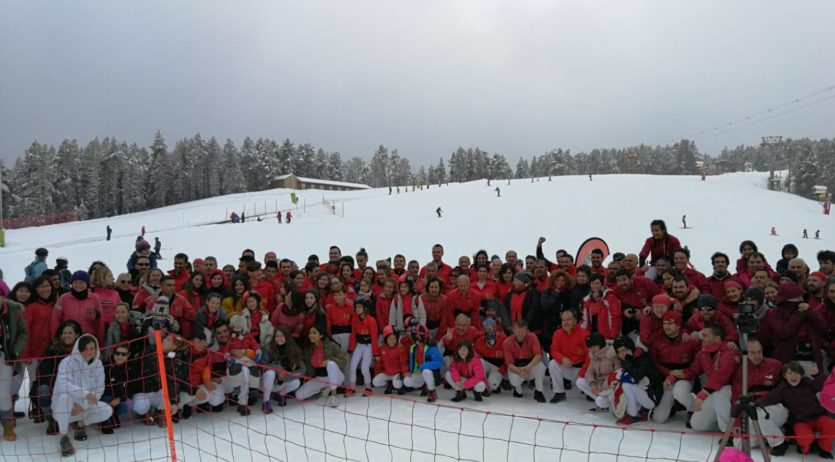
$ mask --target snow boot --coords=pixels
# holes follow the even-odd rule
[[[247,416],[251,414],[251,412],[248,406],[244,405],[238,405],[236,411],[242,416]]]
[[[563,391],[563,393],[555,393],[551,400],[550,399],[550,403],[558,403],[562,401],[566,400],[566,395]]]
[[[75,452],[74,448],[68,436],[69,435],[63,435],[60,440],[59,444],[60,452],[63,457],[68,457],[74,454]]]
[[[476,402],[480,402],[483,401],[481,392],[475,392],[474,390],[473,395],[474,393],[474,399]],[[485,392],[484,396],[488,396]]]
[[[433,390],[428,392],[428,396],[427,401],[429,403],[433,403],[438,399],[438,395],[436,390]]]
[[[543,392],[537,390],[536,392],[535,390],[534,397],[535,401],[541,403],[545,403],[546,401],[545,397],[543,393]]]
[[[17,441],[17,436],[14,429],[15,425],[13,420],[8,420],[3,422],[3,439],[6,441]]]
[[[451,401],[456,402],[460,402],[466,399],[467,397],[466,392],[462,390],[461,391],[457,391],[455,396],[451,399]]]
[[[279,394],[277,398],[277,403],[278,407],[286,407],[287,405],[287,399],[286,395],[281,395]]]
[[[273,409],[271,404],[269,400],[263,402],[262,407],[262,412],[265,414],[271,414],[273,413]]]
[[[390,382],[388,382],[384,391],[384,394],[388,395],[393,393],[393,384]]]
[[[87,441],[87,436],[86,432],[82,426],[78,422],[74,422],[70,424],[70,429],[74,430],[74,439],[77,441]]]
[[[56,421],[53,419],[51,415],[47,415],[45,418],[48,423],[46,431],[47,435],[57,435],[59,431],[58,425]]]

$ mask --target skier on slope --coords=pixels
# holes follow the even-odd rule
[[[436,212],[439,218],[443,217],[442,216],[442,210],[440,206],[436,209]]]
[[[495,190],[497,193],[497,197],[501,197],[500,187],[499,189],[498,185],[495,189]]]

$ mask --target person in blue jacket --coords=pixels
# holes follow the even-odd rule
[[[414,344],[408,348],[408,356],[409,372],[403,377],[403,382],[406,387],[422,389],[421,396],[427,396],[427,402],[434,403],[437,399],[436,385],[441,379],[441,368],[443,364],[442,356],[436,346],[427,344],[429,337],[429,332],[425,325],[419,325],[413,336]]]

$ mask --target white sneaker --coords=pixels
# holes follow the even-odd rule
[[[338,402],[335,396],[331,395],[327,398],[326,404],[328,407],[332,407],[334,408],[338,407]]]

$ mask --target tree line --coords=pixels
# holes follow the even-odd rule
[[[695,142],[687,139],[663,146],[640,145],[617,149],[599,149],[575,153],[560,148],[527,158],[520,158],[512,169],[504,155],[485,151],[477,147],[460,147],[435,164],[414,168],[408,158],[396,150],[380,145],[367,161],[359,156],[344,160],[339,152],[327,152],[310,144],[296,144],[288,139],[280,142],[267,138],[245,138],[239,146],[228,138],[221,144],[216,138],[204,139],[200,134],[178,140],[170,149],[161,133],[157,132],[151,145],[146,147],[109,137],[92,139],[83,146],[76,140],[65,139],[57,148],[34,140],[9,170],[1,160],[3,212],[5,217],[21,217],[73,212],[83,219],[111,216],[222,195],[268,189],[276,176],[293,172],[296,176],[367,184],[373,187],[421,185],[478,180],[627,173],[666,175],[698,175],[704,169],[710,174],[743,171],[790,170],[791,174],[783,178],[783,187],[805,197],[811,197],[812,186],[819,185],[835,188],[835,139],[788,139],[775,146],[740,146],[723,149],[718,156],[707,156],[699,152]]]

